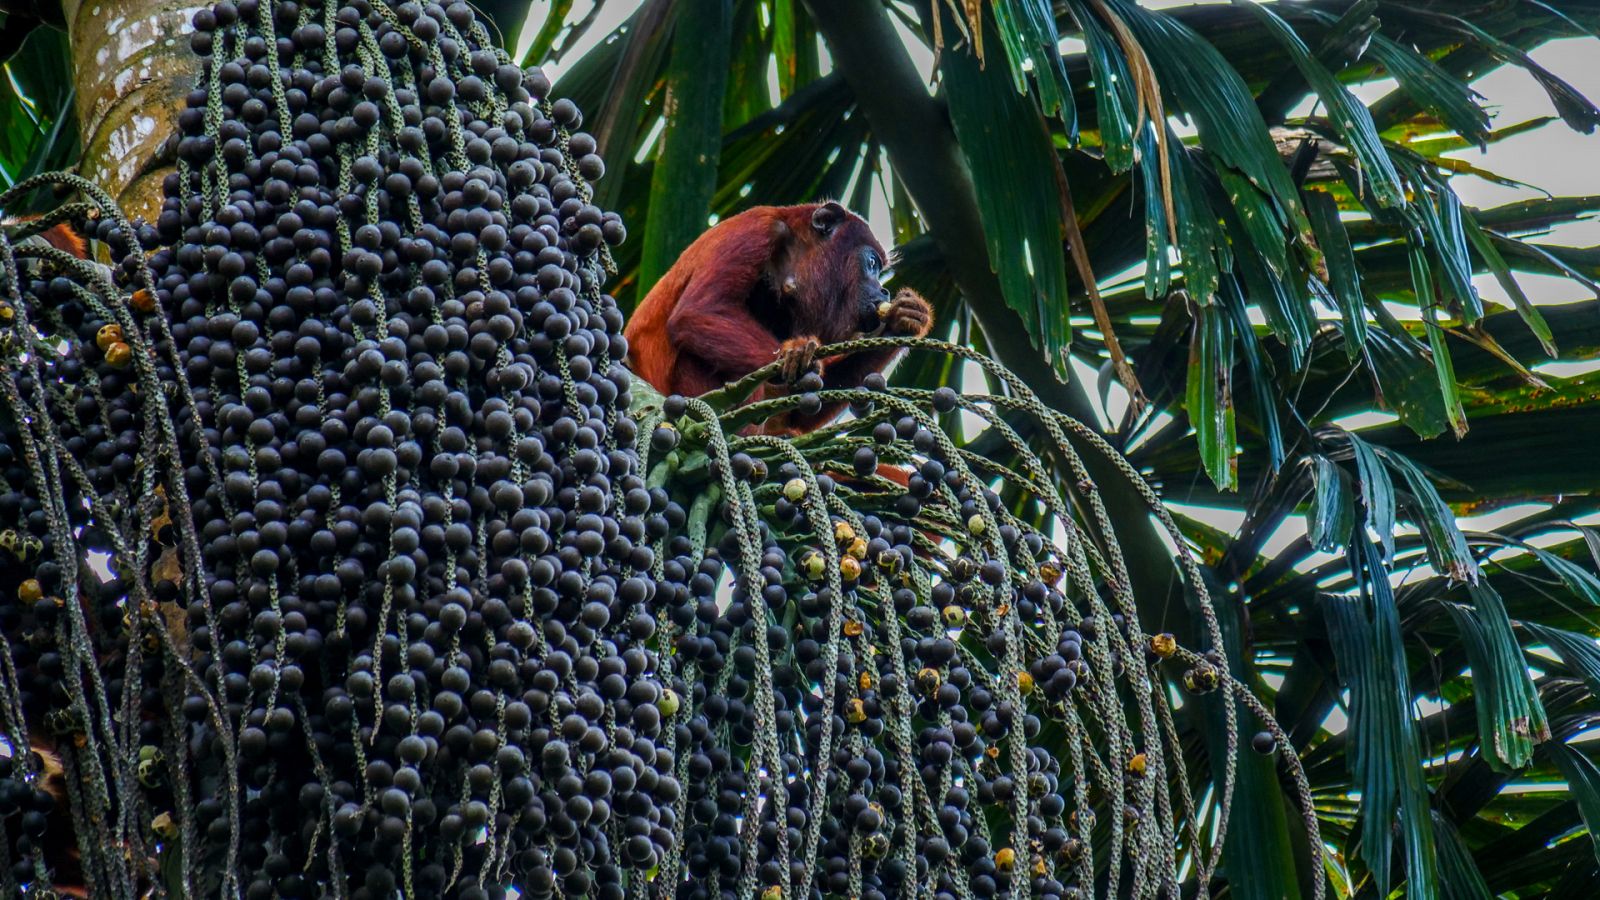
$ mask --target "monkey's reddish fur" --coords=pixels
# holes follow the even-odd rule
[[[625,328],[632,371],[666,394],[696,395],[719,387],[774,361],[780,353],[812,340],[825,345],[860,335],[862,297],[889,297],[861,265],[862,247],[871,247],[881,260],[887,257],[863,220],[834,203],[781,207],[754,207],[722,221],[696,240],[645,297]],[[825,387],[856,387],[867,374],[885,369],[897,351],[889,349],[821,360]],[[926,303],[908,291],[892,302],[886,333],[925,335],[930,320]],[[812,430],[836,416],[843,404],[833,404],[812,415],[790,414],[785,421],[768,423],[767,433],[799,433]],[[752,400],[784,390],[779,386],[765,386]],[[813,224],[818,218],[834,224],[825,233]]]
[[[87,259],[87,247],[83,238],[65,224],[58,224],[40,233],[40,237],[52,246],[69,253],[80,259]]]
[[[40,232],[37,237],[53,247],[66,252],[80,259],[89,258],[85,239],[65,223],[60,223]],[[14,218],[6,218],[1,224],[9,226],[39,219],[39,216],[19,216]]]

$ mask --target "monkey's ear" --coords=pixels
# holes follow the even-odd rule
[[[814,229],[824,238],[830,236],[835,229],[845,222],[849,214],[843,206],[833,201],[829,201],[818,206],[812,215],[811,222]]]

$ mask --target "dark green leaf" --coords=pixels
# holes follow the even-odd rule
[[[1237,251],[1234,255],[1234,271],[1248,301],[1262,311],[1268,326],[1289,348],[1291,365],[1296,371],[1301,368],[1306,359],[1316,327],[1315,315],[1310,305],[1308,292],[1300,280],[1280,276],[1266,262],[1265,256],[1246,252],[1238,230],[1242,227],[1238,218],[1230,213],[1225,219]],[[1254,191],[1247,183],[1244,190]],[[1224,283],[1233,276],[1224,276]]]
[[[661,135],[651,183],[651,214],[645,223],[639,281],[645,290],[670,268],[680,254],[706,227],[717,182],[717,163],[721,147],[721,115],[728,64],[731,0],[705,0],[683,5],[677,15],[663,109],[667,122]]]
[[[1588,756],[1564,743],[1557,742],[1549,745],[1551,758],[1567,781],[1569,789],[1576,800],[1597,859],[1600,860],[1600,768]]]
[[[1344,322],[1343,337],[1348,359],[1353,362],[1361,355],[1366,339],[1368,327],[1359,273],[1349,239],[1339,215],[1337,203],[1331,195],[1322,191],[1307,191],[1304,195],[1310,221],[1328,271],[1329,293]]]
[[[1094,82],[1098,129],[1106,164],[1114,173],[1127,172],[1133,164],[1133,130],[1138,108],[1131,76],[1121,49],[1099,18],[1090,11],[1085,0],[1068,0],[1068,5],[1083,31],[1086,52]],[[1151,152],[1140,156],[1146,160],[1155,160],[1152,138]],[[1159,184],[1159,175],[1153,166],[1148,167]],[[1147,185],[1151,183],[1151,176],[1146,176]]]
[[[1328,596],[1323,604],[1341,683],[1351,691],[1349,732],[1361,737],[1350,746],[1350,768],[1361,791],[1362,835],[1360,857],[1370,869],[1380,897],[1387,896],[1392,884],[1390,857],[1396,822],[1403,845],[1408,898],[1437,898],[1438,883],[1429,794],[1423,771],[1420,744],[1411,711],[1412,696],[1401,629],[1386,571],[1373,545],[1362,538],[1349,552],[1349,564],[1361,590],[1357,597]]]
[[[1233,330],[1228,314],[1217,305],[1196,307],[1189,357],[1186,404],[1189,420],[1195,431],[1203,467],[1217,488],[1225,490],[1234,488],[1236,476],[1234,457],[1236,441],[1231,385]]]
[[[1461,633],[1473,679],[1479,733],[1484,749],[1484,756],[1497,771],[1508,772],[1526,767],[1532,758],[1535,743],[1546,740],[1551,733],[1535,686],[1529,674],[1502,599],[1486,581],[1467,586],[1473,603],[1471,609],[1449,602],[1443,603]]]
[[[1231,223],[1237,223],[1243,235],[1233,235],[1234,245],[1242,251],[1246,249],[1243,237],[1248,237],[1248,246],[1254,247],[1271,274],[1284,277],[1289,269],[1287,241],[1280,221],[1274,209],[1272,198],[1258,189],[1244,176],[1225,166],[1219,166],[1214,169],[1222,190],[1233,207],[1233,215],[1223,215]]]
[[[1488,113],[1478,101],[1482,99],[1472,88],[1428,57],[1414,48],[1383,34],[1375,34],[1369,46],[1369,53],[1393,75],[1404,92],[1421,108],[1435,112],[1445,123],[1459,134],[1483,145],[1487,135],[1490,121]]]
[[[1472,279],[1473,273],[1463,227],[1464,209],[1457,195],[1440,180],[1434,180],[1432,193],[1438,216],[1434,238],[1436,242],[1435,252],[1441,261],[1445,278],[1444,282],[1450,293],[1459,303],[1464,322],[1470,325],[1481,319],[1483,312],[1482,303]]]
[[[1313,491],[1307,521],[1308,538],[1314,548],[1323,552],[1331,552],[1350,539],[1355,523],[1355,512],[1349,477],[1341,467],[1325,456],[1313,455],[1309,460],[1312,470]]]
[[[1233,278],[1225,278],[1216,304],[1230,316],[1232,328],[1237,336],[1255,412],[1255,422],[1266,445],[1267,463],[1270,470],[1276,473],[1284,458],[1284,443],[1277,411],[1277,393],[1269,362],[1252,328],[1244,301]]]
[[[1003,67],[982,67],[972,53],[954,49],[941,55],[941,70],[948,97],[952,123],[975,187],[992,269],[999,277],[1003,299],[1019,315],[1033,340],[1062,379],[1068,378],[1069,317],[1067,313],[1068,291],[1061,226],[1062,206],[1054,181],[1055,151],[1038,110],[1015,91]],[[949,14],[940,4],[937,15]]]
[[[798,66],[796,22],[796,8],[802,0],[775,0],[772,7],[772,55],[776,63],[779,96],[780,101],[790,96],[797,87]]]
[[[1439,391],[1450,427],[1458,438],[1467,432],[1465,413],[1462,408],[1449,350],[1444,341],[1444,330],[1438,321],[1439,315],[1433,279],[1427,258],[1417,240],[1407,240],[1413,290],[1425,323]]]
[[[1358,480],[1362,501],[1362,525],[1371,528],[1381,543],[1384,551],[1383,558],[1385,562],[1392,560],[1395,548],[1394,537],[1396,503],[1393,484],[1385,465],[1372,445],[1353,434],[1346,434],[1357,465]]]
[[[1151,12],[1125,0],[1107,0],[1134,33],[1155,67],[1164,93],[1170,93],[1177,103],[1168,113],[1180,112],[1193,118],[1203,145],[1221,164],[1238,170],[1275,202],[1277,218],[1294,234],[1309,241],[1309,229],[1295,186],[1249,90],[1236,69],[1212,45],[1173,16]]]
[[[1296,874],[1296,856],[1285,806],[1285,793],[1272,758],[1251,752],[1242,752],[1237,763],[1232,812],[1224,845],[1223,865],[1228,875],[1230,892],[1242,900],[1293,900],[1302,896]],[[1218,619],[1228,665],[1234,676],[1257,687],[1262,684],[1243,641],[1240,607],[1219,612]],[[1207,717],[1206,739],[1214,754],[1225,752],[1224,736],[1225,721],[1217,704],[1208,704],[1214,712]],[[1240,707],[1238,740],[1241,745],[1249,740],[1251,717]]]
[[[1558,113],[1572,129],[1591,134],[1596,125],[1600,125],[1600,109],[1569,84],[1540,65],[1522,49],[1494,35],[1465,18],[1449,17],[1464,33],[1469,35],[1503,61],[1519,66],[1535,78],[1554,104]]]
[[[1438,288],[1430,283],[1429,294],[1441,304],[1452,300],[1467,325],[1482,317],[1481,301],[1472,282],[1473,271],[1461,220],[1461,204],[1452,189],[1435,173],[1430,164],[1409,152],[1397,151],[1395,157],[1415,193],[1414,200],[1396,217],[1384,216],[1392,221],[1403,221],[1411,239],[1423,245],[1415,249],[1430,251],[1439,268]]]
[[[1195,158],[1173,138],[1169,127],[1169,143],[1175,147],[1169,160],[1185,288],[1194,301],[1202,304],[1209,303],[1217,291],[1222,272],[1233,268],[1233,258],[1219,220],[1207,196]],[[1148,192],[1157,185],[1153,166],[1141,166],[1151,171],[1145,177]],[[1148,140],[1142,140],[1140,145],[1154,149],[1153,133]],[[1154,240],[1164,240],[1165,231]],[[1147,219],[1147,230],[1155,224]]]
[[[36,28],[43,24],[28,11],[14,8],[0,11],[0,65],[10,59]]]
[[[1058,46],[1060,39],[1049,0],[1016,0],[1010,3],[995,3],[993,9],[1016,89],[1020,93],[1026,94],[1030,69],[1038,86],[1040,107],[1044,115],[1060,117],[1071,140],[1076,138],[1077,121],[1071,84]]]
[[[1561,556],[1536,547],[1529,547],[1530,552],[1554,574],[1578,597],[1592,605],[1600,606],[1600,579],[1577,564]]]
[[[1142,184],[1145,210],[1146,259],[1145,298],[1152,299],[1166,296],[1170,290],[1172,273],[1170,236],[1172,230],[1168,221],[1161,185],[1161,172],[1157,165],[1140,165],[1139,172]],[[1155,124],[1147,124],[1141,131],[1139,140],[1140,158],[1144,160],[1156,160]],[[1210,264],[1210,251],[1202,248],[1196,261]],[[1207,278],[1205,274],[1197,272],[1191,283]],[[1184,160],[1173,166],[1187,168],[1187,158],[1184,154]],[[1213,286],[1216,278],[1213,273],[1210,277]],[[1200,298],[1203,302],[1210,294],[1204,294]]]
[[[1443,399],[1438,389],[1429,352],[1416,341],[1381,304],[1375,304],[1372,309],[1378,327],[1369,330],[1366,348],[1383,405],[1394,411],[1405,424],[1422,437],[1434,437],[1446,430],[1449,421]]]
[[[645,102],[656,89],[672,40],[672,0],[649,0],[592,51],[579,58],[560,80],[555,92],[573,99],[583,110],[592,111],[586,122],[612,172],[595,185],[594,203],[604,208],[622,206],[621,198],[637,167],[632,165],[642,127],[659,117],[659,106]],[[624,252],[637,253],[637,244],[632,240],[623,246]]]
[[[1553,358],[1559,355],[1549,326],[1541,312],[1532,303],[1517,281],[1494,243],[1479,224],[1474,214],[1465,210],[1462,219],[1464,233],[1477,254],[1511,299],[1518,313],[1537,337],[1546,353]]]
[[[1427,475],[1407,457],[1387,448],[1374,446],[1374,450],[1392,469],[1403,477],[1412,497],[1413,515],[1425,538],[1430,563],[1437,572],[1457,581],[1476,582],[1478,575],[1478,567],[1449,507],[1445,504]]]
[[[1541,273],[1567,277],[1594,292],[1600,299],[1600,283],[1594,280],[1595,271],[1587,272],[1562,257],[1586,252],[1577,250],[1502,237],[1491,232],[1491,237],[1506,255],[1514,257],[1523,264],[1520,268]]]
[[[1439,856],[1440,900],[1493,900],[1494,895],[1490,890],[1470,851],[1447,817],[1435,811],[1432,818]]]
[[[69,49],[66,34],[57,28],[41,27],[29,31],[22,45],[0,71],[0,186],[6,186],[44,172],[64,170],[74,165],[81,154]],[[37,214],[54,207],[56,200],[50,191],[41,189],[11,202],[5,212],[9,215]]]
[[[1322,101],[1337,132],[1362,165],[1367,180],[1381,205],[1389,207],[1406,206],[1405,193],[1398,174],[1382,144],[1368,110],[1313,54],[1293,29],[1266,6],[1244,2],[1241,7],[1252,13],[1285,48],[1293,62]]]
[[[1533,623],[1522,623],[1522,627],[1526,629],[1536,638],[1550,647],[1570,669],[1577,673],[1594,693],[1600,694],[1600,644],[1591,636]]]

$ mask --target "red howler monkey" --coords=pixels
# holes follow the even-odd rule
[[[929,305],[913,291],[903,290],[892,299],[879,280],[887,257],[865,221],[834,201],[783,207],[755,207],[723,220],[692,243],[640,304],[625,329],[632,371],[665,394],[697,395],[722,386],[781,358],[783,379],[790,382],[817,364],[827,388],[855,388],[867,374],[884,370],[898,351],[894,348],[817,360],[819,346],[866,334],[922,337],[932,325]],[[838,415],[844,404],[834,403],[809,416],[795,412],[763,429],[768,433],[801,433],[813,430]]]

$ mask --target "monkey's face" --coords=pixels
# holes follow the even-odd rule
[[[874,242],[860,248],[857,254],[860,260],[861,274],[857,283],[856,298],[857,331],[870,333],[878,329],[880,322],[880,306],[890,300],[890,293],[881,281],[887,264],[880,249]]]
[[[877,331],[880,323],[879,307],[891,298],[881,280],[887,265],[886,253],[874,237],[865,221],[836,203],[830,202],[817,206],[811,216],[808,249],[798,261],[805,270],[800,279],[808,294],[795,312],[796,333],[815,334],[824,344],[846,340],[861,333]]]

